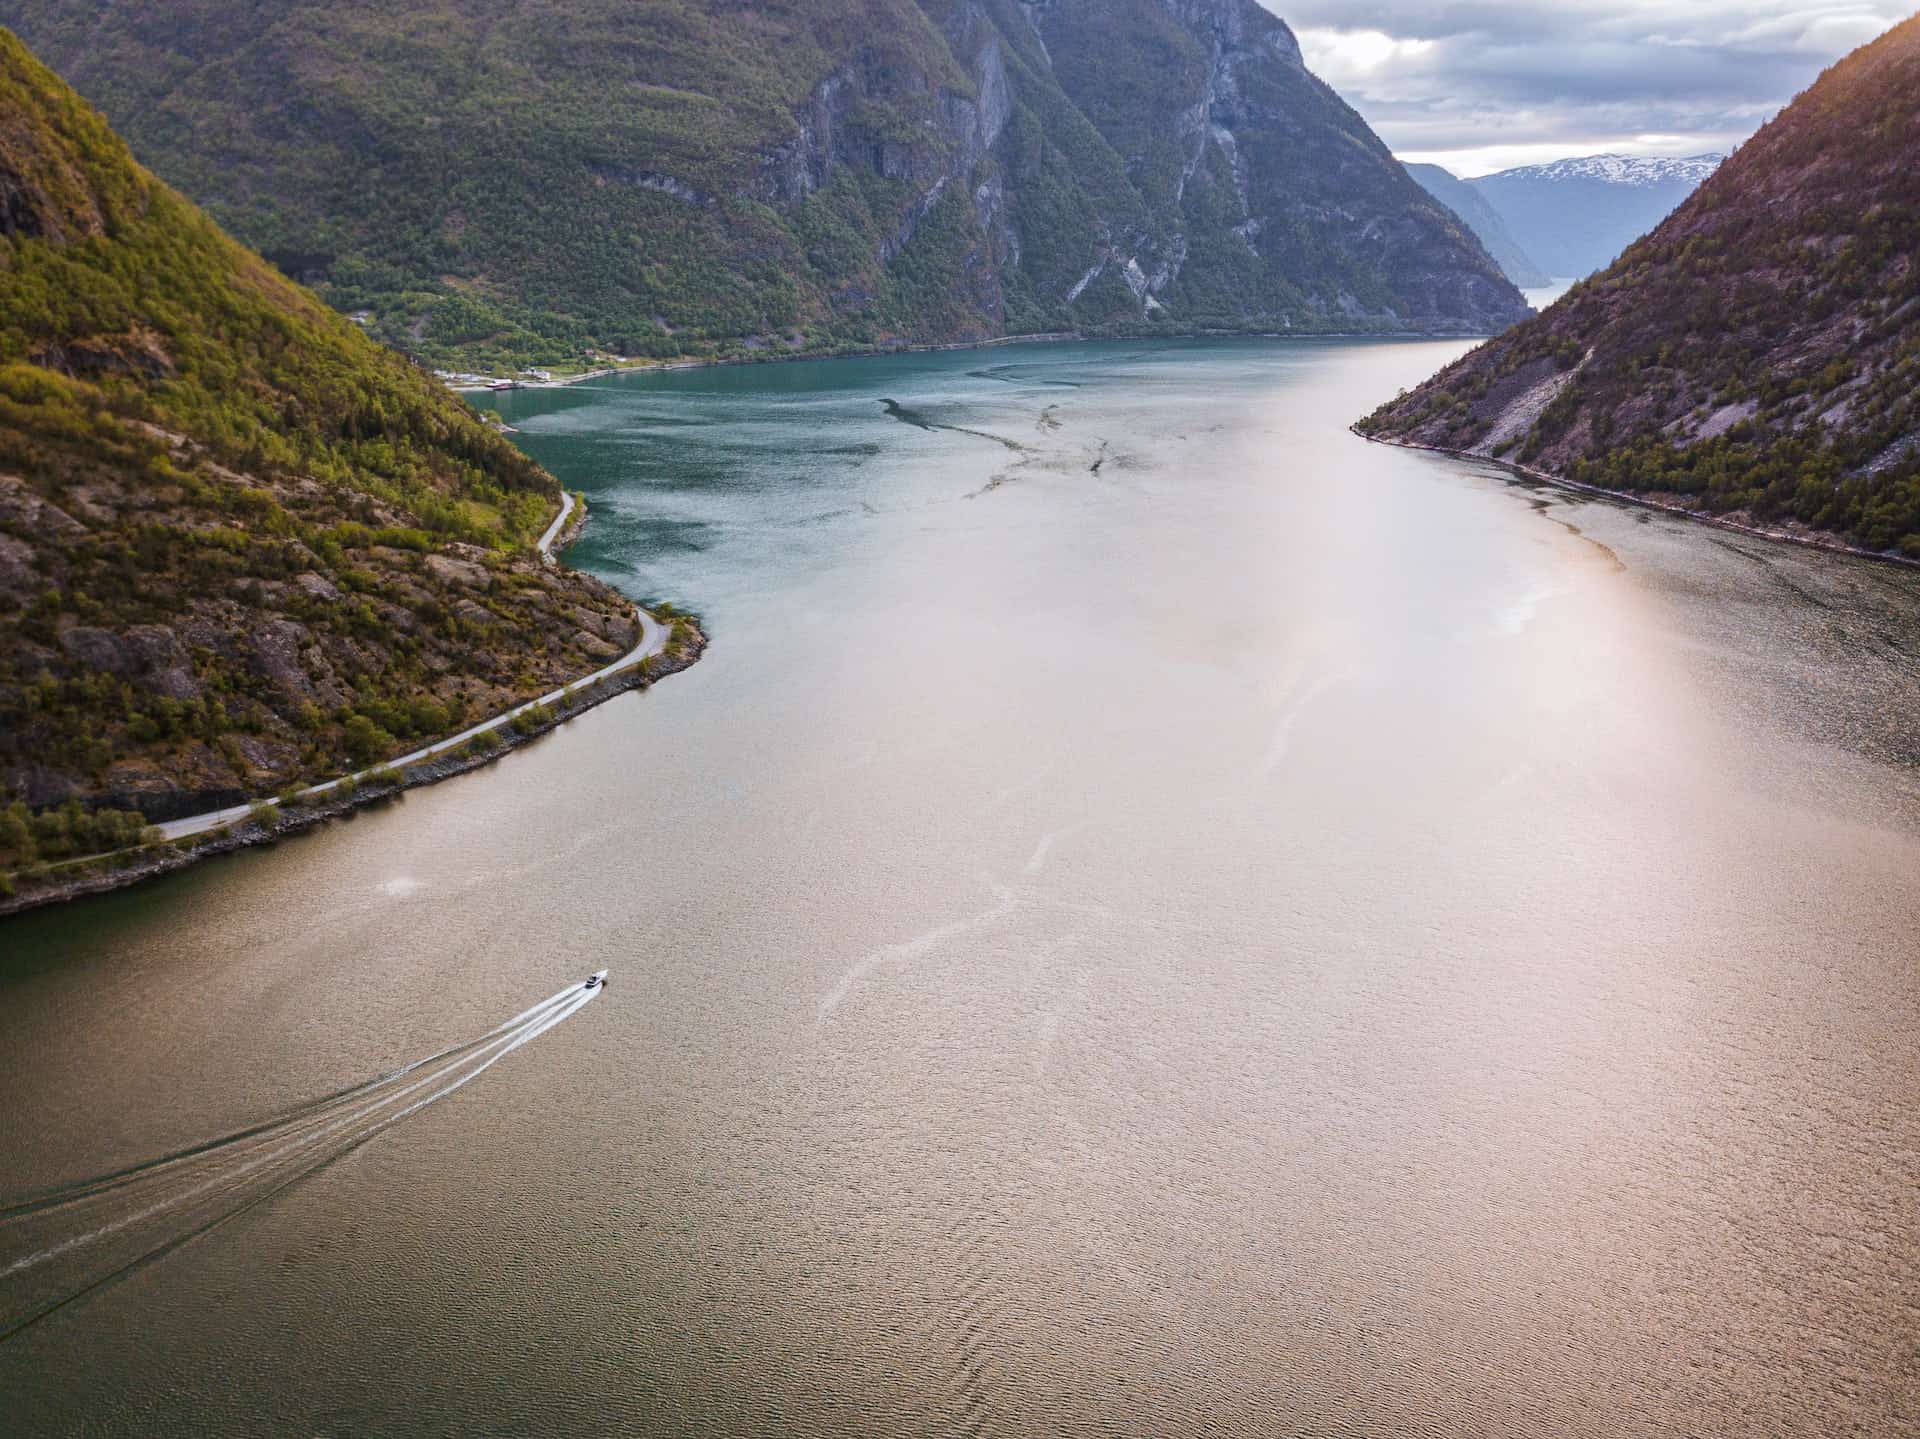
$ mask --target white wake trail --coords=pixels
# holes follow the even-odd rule
[[[109,1174],[69,1184],[42,1195],[0,1205],[0,1224],[73,1205],[114,1191],[154,1182],[195,1162],[235,1151],[241,1143],[265,1139],[276,1133],[290,1133],[321,1120],[345,1104],[429,1066],[465,1055],[490,1039],[552,1010],[581,991],[572,985],[482,1035],[447,1048],[293,1110],[277,1120],[256,1124],[221,1138],[204,1141],[166,1155]]]
[[[56,1257],[94,1243],[214,1193],[235,1188],[250,1175],[314,1147],[426,1088],[433,1091],[350,1138],[349,1147],[356,1147],[392,1125],[464,1086],[510,1053],[556,1026],[593,1000],[600,992],[573,985],[487,1032],[438,1069],[360,1105],[347,1114],[315,1124],[313,1115],[303,1111],[286,1126],[310,1125],[304,1132],[233,1168],[220,1164],[225,1154],[217,1149],[196,1157],[201,1163],[222,1166],[209,1179],[85,1232],[16,1259],[0,1269],[0,1279],[6,1279]],[[443,1054],[405,1066],[378,1083],[390,1083],[434,1063]],[[270,1141],[272,1129],[248,1137]],[[351,1098],[363,1099],[367,1091],[355,1091]],[[92,1197],[83,1192],[74,1201]]]

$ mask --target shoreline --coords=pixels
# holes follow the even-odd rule
[[[403,795],[406,790],[425,786],[490,765],[590,709],[631,690],[645,690],[661,679],[689,668],[702,656],[709,640],[691,620],[692,640],[682,651],[664,653],[658,666],[644,662],[627,667],[622,673],[566,691],[572,698],[547,707],[547,715],[522,732],[509,719],[540,702],[531,702],[496,720],[503,726],[492,745],[477,750],[468,742],[449,746],[444,752],[406,766],[377,766],[363,774],[372,776],[342,791],[340,779],[315,788],[329,795],[321,803],[292,806],[271,798],[258,804],[272,811],[272,819],[254,817],[254,806],[243,807],[240,817],[178,839],[172,839],[141,849],[67,860],[75,875],[37,890],[24,889],[0,901],[0,918],[120,889],[187,868],[199,861],[253,846],[274,843]]]
[[[152,844],[60,861],[49,871],[5,875],[17,888],[0,897],[0,918],[126,887],[241,848],[270,843],[419,787],[488,765],[582,713],[628,691],[648,689],[659,680],[687,669],[702,657],[710,640],[697,618],[670,612],[666,623],[636,603],[641,636],[632,650],[589,674],[399,757],[299,789],[292,801],[267,794],[247,803],[153,825],[162,837]],[[575,539],[586,522],[586,505],[562,488],[562,509],[535,546],[547,564],[558,565],[552,550]]]
[[[1494,334],[1477,332],[1445,333],[1422,331],[1257,331],[1194,329],[1180,332],[1106,335],[1072,331],[1000,336],[977,340],[861,347],[847,350],[803,350],[714,357],[688,357],[662,362],[602,367],[559,379],[525,381],[506,376],[494,378],[514,381],[510,388],[484,384],[453,383],[436,374],[454,392],[462,395],[508,393],[524,390],[561,389],[601,378],[656,374],[718,367],[797,362],[868,359],[910,354],[932,354],[994,349],[1013,345],[1227,339],[1303,341],[1342,340],[1378,340],[1384,342],[1441,342],[1491,339]]]
[[[1920,569],[1920,559],[1889,551],[1868,550],[1813,531],[1802,532],[1745,522],[1730,517],[1633,492],[1616,490],[1572,480],[1549,471],[1476,452],[1379,435],[1363,434],[1355,421],[1348,431],[1367,442],[1491,465],[1525,479],[1593,497],[1609,499],[1770,542],[1788,544],[1832,554],[1895,565],[1910,569]]]
[[[1079,332],[1050,332],[1041,334],[994,337],[981,340],[885,347],[877,346],[848,350],[803,350],[729,356],[680,358],[676,360],[600,367],[561,379],[523,381],[504,375],[495,379],[514,381],[510,387],[497,388],[492,384],[447,384],[450,389],[461,395],[507,393],[523,390],[559,389],[601,378],[674,372],[737,365],[767,364],[813,360],[859,359],[902,354],[931,353],[985,349],[1024,343],[1069,343],[1090,338]]]

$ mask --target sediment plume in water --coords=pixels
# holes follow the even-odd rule
[[[574,1015],[601,992],[574,984],[474,1038],[240,1130],[114,1171],[0,1204],[0,1342],[206,1234],[364,1144],[382,1132],[470,1082],[514,1051]]]

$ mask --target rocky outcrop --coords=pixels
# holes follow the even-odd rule
[[[44,240],[55,243],[103,233],[105,220],[98,200],[77,169],[60,161],[40,139],[25,127],[8,125],[0,118],[0,237]]]
[[[45,233],[45,210],[23,183],[20,175],[4,166],[0,166],[0,236],[39,237]]]
[[[177,368],[160,337],[149,330],[138,329],[119,335],[98,335],[71,339],[39,349],[29,357],[33,363],[74,378],[95,379],[107,376],[126,376],[146,380],[160,380],[172,374]]]
[[[953,54],[967,65],[967,89],[946,85],[925,71],[868,63],[840,68],[820,81],[794,115],[795,134],[758,158],[751,195],[765,203],[793,206],[816,194],[836,172],[868,175],[910,186],[908,196],[888,215],[876,216],[881,228],[876,257],[881,268],[890,267],[909,246],[950,187],[972,188],[977,169],[986,161],[1012,113],[1013,102],[1001,41],[979,4],[956,7],[944,30]],[[1000,217],[994,210],[1003,190],[991,176],[975,192],[974,217],[982,234],[991,235]],[[875,112],[921,111],[922,121],[906,136],[896,126],[875,127]]]
[[[609,176],[610,180],[668,196],[700,209],[714,209],[719,203],[718,198],[669,174],[653,171],[641,171]]]
[[[1014,103],[1001,38],[978,4],[968,3],[956,8],[945,30],[952,52],[966,63],[974,92],[971,98],[949,93],[943,97],[945,135],[956,148],[952,172],[963,177],[988,156],[1012,115]]]
[[[819,81],[794,115],[794,134],[758,157],[751,195],[767,204],[794,205],[821,189],[838,169],[913,184],[922,204],[935,188],[968,177],[997,140],[1013,109],[1000,43],[976,5],[962,5],[955,13],[948,32],[969,59],[970,93],[941,85],[929,74],[886,67],[843,66]],[[873,113],[898,107],[925,111],[913,135],[903,136],[895,126],[875,127]],[[684,193],[687,187],[672,181],[674,193]]]

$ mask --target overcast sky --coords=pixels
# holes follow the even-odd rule
[[[1661,4],[1630,0],[1261,0],[1295,29],[1311,69],[1340,91],[1402,159],[1438,162],[1465,176],[1568,156],[1607,152],[1676,155],[1731,149],[1811,82],[1825,66],[1913,13],[1914,0],[1703,0]]]

